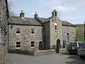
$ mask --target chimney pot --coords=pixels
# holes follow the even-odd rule
[[[24,13],[23,10],[21,10],[20,17],[24,17]]]
[[[34,17],[37,18],[38,16],[37,12],[36,11]]]

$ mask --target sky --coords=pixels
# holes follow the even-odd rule
[[[39,17],[42,17],[47,18],[51,16],[52,16],[52,12],[55,8],[56,10],[58,13],[57,13],[60,20],[65,21],[72,22],[70,23],[77,24],[83,24],[85,20],[85,0],[8,0],[9,5],[11,12],[12,10],[15,14],[15,15],[19,16],[19,15],[22,9],[24,11],[25,15],[25,17],[34,17],[35,12],[37,12]]]

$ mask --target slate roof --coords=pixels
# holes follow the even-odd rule
[[[18,16],[13,16],[9,17],[9,24],[14,24],[27,25],[43,25],[41,24],[48,21],[48,19],[50,19],[53,17],[45,18],[36,18],[38,19],[32,18],[21,18]],[[76,26],[67,21],[61,21],[63,26]]]
[[[67,21],[62,21],[62,24],[65,25],[73,25],[73,24]]]
[[[38,18],[40,22],[41,20],[42,23],[47,22],[47,18]]]
[[[9,19],[9,24],[15,24],[28,25],[42,25],[40,22],[33,18],[22,18],[15,16],[11,16]]]
[[[70,26],[75,27],[77,26],[67,21],[61,21],[63,26]]]

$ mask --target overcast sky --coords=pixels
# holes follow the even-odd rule
[[[78,23],[83,24],[85,20],[85,0],[8,0],[10,5],[11,5],[11,9],[18,17],[21,10],[24,10],[25,16],[26,17],[34,17],[34,13],[37,12],[39,17],[45,17],[43,18],[47,17],[46,18],[51,16],[51,11],[52,13],[53,9],[56,9],[58,13],[58,16],[61,20],[68,21],[74,24],[80,24]]]

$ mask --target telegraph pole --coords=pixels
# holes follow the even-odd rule
[[[5,50],[3,46],[2,49],[2,64],[5,64]]]

